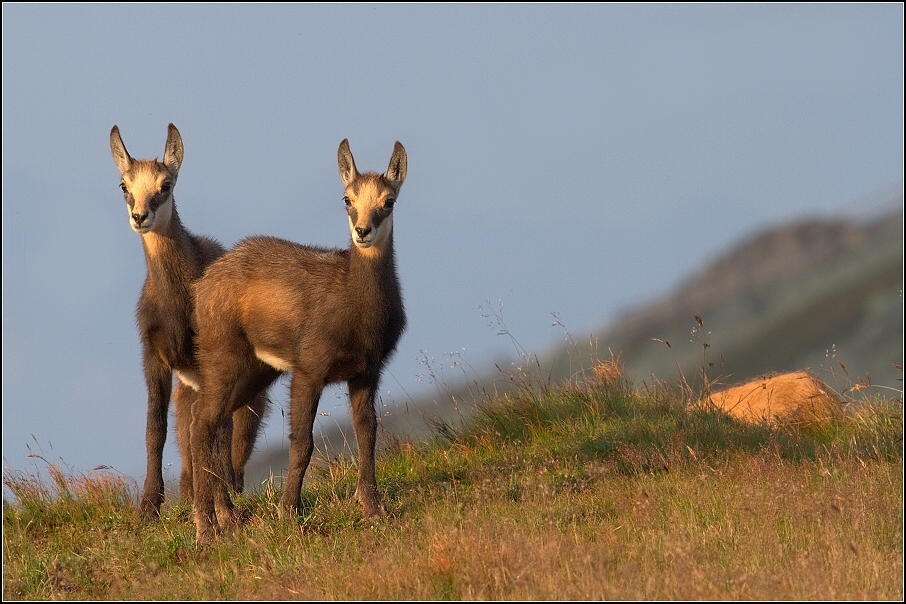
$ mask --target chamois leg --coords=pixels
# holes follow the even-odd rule
[[[215,431],[214,444],[214,459],[217,465],[217,470],[211,473],[211,478],[214,482],[213,490],[216,516],[220,528],[226,530],[232,529],[236,523],[232,501],[229,494],[235,483],[235,475],[231,460],[231,447],[233,431],[233,415],[227,412]]]
[[[196,391],[179,380],[173,392],[173,399],[175,411],[176,430],[182,465],[181,469],[179,493],[182,501],[191,502],[193,493],[192,456],[190,435],[191,431],[192,409],[198,396]]]
[[[191,425],[193,408],[199,396],[196,390],[178,381],[172,396],[175,408],[177,436],[182,462],[180,481],[180,496],[183,501],[191,502],[193,493],[192,455],[191,442]],[[226,419],[223,430],[218,430],[215,442],[215,454],[219,462],[219,468],[215,475],[228,481],[231,489],[236,481],[230,453],[231,447],[230,420]]]
[[[279,376],[279,372],[263,365],[250,369],[240,351],[232,348],[234,355],[225,354],[206,365],[202,362],[202,382],[204,386],[193,412],[191,435],[194,493],[193,504],[196,529],[196,540],[200,542],[209,540],[221,529],[227,529],[235,525],[232,502],[229,497],[232,476],[231,472],[229,440],[232,430],[232,413],[244,403],[259,395]],[[225,475],[224,466],[228,467],[231,474]]]
[[[145,350],[144,367],[149,396],[148,401],[146,432],[147,465],[144,485],[139,507],[140,519],[149,520],[158,517],[164,498],[164,486],[162,473],[163,451],[167,433],[167,419],[172,381],[172,373],[156,356],[153,352]]]
[[[229,487],[232,477],[227,455],[222,454],[229,451],[228,445],[229,433],[232,428],[230,416],[224,404],[225,398],[218,395],[218,389],[213,389],[212,398],[204,402],[213,404],[197,404],[192,418],[191,431],[191,446],[193,458],[193,506],[196,529],[196,541],[201,542],[210,540],[222,529],[228,529],[235,525],[232,503],[229,496]],[[223,476],[225,467],[229,475]]]
[[[215,504],[215,491],[220,489],[220,481],[213,476],[222,472],[220,449],[217,442],[217,438],[231,412],[227,405],[231,387],[232,377],[242,370],[241,366],[231,354],[214,360],[210,365],[201,364],[201,377],[202,389],[192,412],[191,431],[191,438],[193,485],[193,512],[196,528],[196,541],[201,542],[208,541],[217,534],[217,516],[215,506],[224,504],[220,497]]]
[[[234,422],[238,412],[246,408],[245,402],[261,400],[267,403],[266,390],[281,373],[266,365],[260,363],[255,366],[233,372],[236,377],[225,398],[224,411],[215,434],[214,454],[219,462],[220,473],[212,475],[215,510],[218,524],[222,530],[232,530],[237,524],[239,520],[235,513],[230,493],[237,479],[232,463],[232,444],[235,433]],[[242,429],[247,429],[247,423]]]
[[[205,396],[196,407],[192,416],[191,429],[191,441],[193,474],[193,512],[196,528],[196,541],[201,542],[208,541],[215,536],[217,523],[215,508],[211,467],[215,457],[215,433],[225,414],[222,408],[222,396]]]
[[[301,488],[305,474],[314,450],[313,427],[318,404],[323,388],[321,382],[313,383],[306,379],[302,371],[294,371],[290,389],[290,411],[289,458],[288,469],[279,511],[281,518],[290,518],[301,510]]]
[[[349,392],[352,409],[353,423],[358,448],[359,468],[359,476],[355,495],[367,518],[380,518],[386,514],[377,485],[375,456],[377,425],[376,414],[374,405],[378,379],[361,378],[348,381]]]
[[[269,402],[266,391],[262,391],[247,404],[236,410],[233,415],[233,426],[231,456],[234,478],[233,490],[240,494],[244,488],[244,469],[250,457]]]

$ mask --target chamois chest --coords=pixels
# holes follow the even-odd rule
[[[401,299],[398,294],[381,300],[381,304],[365,305],[371,308],[353,307],[347,315],[339,314],[333,325],[332,340],[340,345],[325,350],[325,356],[328,361],[327,382],[343,381],[361,375],[373,375],[379,373],[385,362],[393,352],[405,327],[405,316]]]
[[[155,355],[171,369],[194,366],[194,336],[192,308],[190,294],[181,291],[177,288],[162,290],[149,278],[146,282],[137,306],[137,321],[145,353]]]
[[[148,272],[137,307],[137,320],[145,354],[153,354],[172,369],[191,368],[195,366],[195,344],[193,284],[204,269],[205,254],[199,243],[186,233],[184,240],[158,237],[145,244]]]

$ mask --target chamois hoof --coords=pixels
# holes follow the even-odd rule
[[[363,496],[357,488],[355,496],[357,500],[362,507],[364,516],[369,520],[376,521],[384,518],[388,515],[386,509],[380,497],[376,492],[372,492],[369,496]]]
[[[295,505],[288,505],[281,502],[277,507],[278,515],[278,519],[282,521],[286,521],[295,519],[300,513],[300,508]]]
[[[205,544],[214,541],[218,535],[218,528],[216,514],[206,514],[195,511],[194,516],[194,521],[196,528],[196,544]]]
[[[217,532],[211,527],[196,527],[196,544],[199,546],[209,545],[215,541],[217,537]]]
[[[226,511],[219,511],[216,513],[218,530],[224,534],[230,534],[236,531],[242,523],[242,519],[238,511],[238,510],[233,509]]]
[[[138,514],[141,521],[146,522],[151,522],[157,520],[160,516],[160,508],[161,504],[154,501],[143,499],[139,505]]]

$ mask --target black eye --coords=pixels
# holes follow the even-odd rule
[[[395,202],[396,204],[396,199],[394,198],[388,198],[384,203],[384,208],[389,211],[393,209]]]
[[[161,187],[161,191],[164,195],[169,194],[172,188],[172,183],[168,182],[164,182]]]
[[[120,185],[119,185],[121,189],[124,194],[128,194],[128,190],[126,185],[124,183],[120,183]]]
[[[348,196],[344,196],[343,199],[345,206],[348,208],[352,206],[352,203]]]

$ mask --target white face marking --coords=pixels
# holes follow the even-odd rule
[[[132,229],[138,234],[143,235],[153,232],[160,232],[164,226],[168,224],[172,211],[172,198],[154,210],[152,210],[146,206],[144,211],[138,209],[139,205],[137,202],[131,210],[127,204],[127,211],[129,215],[129,222]],[[148,214],[139,225],[132,214],[142,215],[145,211]]]
[[[293,368],[290,363],[265,350],[256,348],[254,352],[257,358],[268,365],[280,371],[287,372],[292,372]]]
[[[367,249],[373,246],[382,247],[392,229],[392,212],[376,223],[374,222],[375,213],[382,213],[386,200],[393,196],[392,192],[384,186],[380,186],[376,180],[367,180],[361,187],[356,196],[351,187],[346,189],[346,195],[352,202],[356,219],[351,214],[348,219],[350,232],[354,245],[360,249]],[[366,236],[360,236],[356,229],[357,227],[361,229],[370,229]]]
[[[166,201],[155,209],[151,209],[151,201],[160,194],[162,185],[170,178],[168,174],[157,168],[143,165],[123,175],[123,181],[132,197],[134,204],[131,208],[126,204],[127,211],[131,228],[138,234],[142,235],[152,232],[159,232],[168,225],[172,211],[172,195],[169,195]]]
[[[197,392],[200,390],[200,382],[198,374],[192,370],[175,370],[174,372],[179,380],[184,384],[190,387]]]
[[[362,239],[355,230],[355,224],[349,218],[350,231],[353,242],[359,249],[366,249],[383,242],[392,228],[392,214],[384,219],[377,227],[372,227],[372,230]]]

